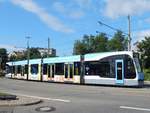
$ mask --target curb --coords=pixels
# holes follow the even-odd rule
[[[9,100],[4,100],[0,101],[0,107],[4,107],[17,106],[26,106],[38,104],[43,102],[43,100],[39,99],[32,98],[20,96],[17,96],[20,98],[17,100],[13,100],[7,101]]]

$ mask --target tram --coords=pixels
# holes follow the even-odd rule
[[[34,59],[30,59],[29,62],[27,60],[19,61],[7,62],[7,69],[6,67],[7,72],[6,77],[11,78],[17,79],[34,80],[39,81],[56,82],[69,83],[86,84],[90,84],[111,85],[132,86],[142,86],[144,81],[144,76],[140,67],[139,61],[137,56],[138,55],[133,52],[127,51],[120,51],[116,52],[112,52],[94,53],[82,55],[78,55],[61,57],[44,58]]]

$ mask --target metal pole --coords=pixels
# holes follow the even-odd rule
[[[81,67],[80,80],[80,84],[84,84],[84,55],[81,55],[80,59],[81,63]]]
[[[30,37],[28,37],[30,36],[26,37],[27,41],[27,64],[28,68],[26,69],[28,69],[27,76],[27,81],[29,77],[29,64],[30,54],[29,41]]]
[[[130,15],[128,15],[128,31],[129,29],[128,34],[128,51],[131,51],[131,32],[130,19]]]
[[[0,58],[0,74],[2,71],[2,55]]]
[[[50,51],[50,38],[48,38],[48,50],[47,57],[49,57]]]

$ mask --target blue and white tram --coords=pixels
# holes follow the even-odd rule
[[[85,73],[84,77],[85,83],[92,84],[101,84],[117,85],[136,86],[141,85],[143,84],[144,76],[141,70],[138,60],[138,58],[134,58],[134,53],[132,52],[127,51],[124,51],[120,52],[112,52],[100,53],[90,54],[86,54],[84,59],[85,65]]]
[[[20,79],[27,79],[27,72],[28,74],[28,80],[48,81],[55,82],[67,82],[72,83],[93,84],[113,85],[132,86],[138,86],[143,85],[144,77],[144,76],[141,70],[138,59],[135,54],[135,53],[127,51],[122,51],[118,52],[112,52],[94,53],[90,54],[80,55],[61,57],[48,58],[38,59],[33,59],[29,61],[29,68],[27,68],[28,64],[27,65],[27,60],[22,61],[10,62],[7,63],[10,70],[6,75],[8,77]]]

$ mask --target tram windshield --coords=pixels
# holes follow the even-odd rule
[[[138,72],[141,72],[141,69],[140,64],[138,58],[134,58],[134,63],[135,61],[136,68]]]

